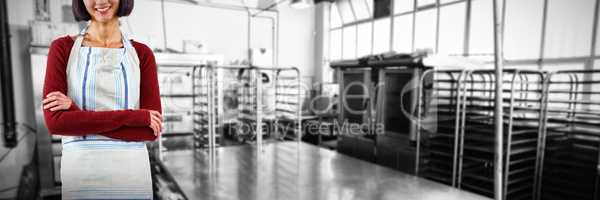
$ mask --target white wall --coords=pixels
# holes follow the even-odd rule
[[[205,44],[210,53],[223,54],[226,62],[247,59],[248,37],[248,14],[246,10],[241,10],[218,8],[166,1],[165,6],[165,12],[168,48],[182,51],[183,40],[197,40]],[[301,68],[303,75],[308,76],[314,76],[314,54],[314,9],[295,10],[285,2],[278,6],[279,14],[279,53],[278,60],[280,66],[293,66]],[[124,24],[124,28],[130,29],[132,36],[136,39],[144,42],[153,48],[164,48],[164,44],[161,11],[161,2],[154,0],[138,1],[130,17],[123,19]],[[263,12],[262,16],[271,16],[275,21],[265,18],[252,18],[251,47],[256,48],[272,48],[272,40],[277,34],[273,35],[272,28],[276,28],[276,14],[272,12]],[[252,9],[252,13],[258,12]]]
[[[183,40],[195,40],[200,41],[207,46],[211,53],[224,54],[227,61],[246,58],[247,40],[247,13],[242,10],[232,10],[199,6],[189,4],[165,2],[165,16],[167,36],[167,47],[176,50],[181,51],[183,47]],[[164,49],[164,43],[161,10],[161,1],[138,1],[136,5],[135,9],[129,19],[124,19],[129,22],[130,31],[133,37],[146,43],[154,48]]]
[[[296,10],[286,5],[278,7],[280,14],[280,25],[279,64],[283,66],[294,66],[300,68],[303,75],[303,77],[314,76],[314,39],[315,31],[314,27],[315,19],[315,13],[313,8],[300,10]]]

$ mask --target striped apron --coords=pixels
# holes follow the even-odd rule
[[[144,142],[127,142],[89,133],[88,135],[79,137],[62,137],[63,147],[61,165],[62,199],[152,199],[152,184],[148,151]],[[140,78],[139,61],[136,51],[128,39],[123,34],[123,48],[82,47],[84,29],[75,41],[70,54],[67,66],[68,96],[79,106],[84,110],[93,111],[132,109],[139,109],[139,98]]]

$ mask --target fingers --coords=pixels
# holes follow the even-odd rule
[[[150,110],[151,116],[152,116],[160,123],[158,124],[162,124],[162,116],[159,112]]]
[[[70,106],[69,104],[62,104],[57,106],[56,106],[52,108],[50,108],[50,111],[64,110],[68,110]]]
[[[42,104],[44,104],[54,101],[58,99],[56,96],[52,96],[48,97],[42,100]]]
[[[71,100],[68,97],[63,94],[59,92],[52,92],[47,95],[45,99],[42,100],[42,103],[45,104],[46,104],[53,101],[60,100],[68,99]]]
[[[56,106],[60,105],[60,101],[58,100],[53,100],[55,101],[51,101],[51,102],[44,105],[43,108],[46,109],[52,108]]]
[[[160,130],[161,127],[160,122],[161,124],[160,120],[154,117],[151,117],[151,125],[152,125],[156,126],[157,130],[161,131]]]
[[[159,130],[158,125],[153,121],[150,126],[150,127],[153,131],[153,134],[156,136],[158,136]]]
[[[160,134],[161,130],[161,126],[159,122],[155,121],[154,120],[151,124],[151,128],[153,129],[155,137],[156,136],[158,136]]]
[[[151,116],[152,123],[153,122],[157,124],[161,124],[161,120],[158,118],[154,116]]]
[[[159,112],[151,110],[149,110],[150,113],[160,119],[161,119],[162,122],[162,116]]]
[[[49,103],[43,106],[43,109],[47,109],[51,111],[64,110],[68,110],[71,104],[70,102],[65,102],[57,100]]]
[[[153,111],[150,111],[150,115],[153,119],[154,118],[160,119],[161,118],[159,114],[155,114],[157,113]]]
[[[156,132],[157,132],[155,124],[154,120],[153,122],[152,120],[149,126],[152,130],[154,135],[156,136]]]
[[[67,110],[71,105],[72,102],[71,99],[62,93],[57,91],[48,94],[45,99],[42,100],[43,108],[44,109],[48,109],[51,111],[63,110]]]
[[[158,135],[162,130],[162,117],[159,112],[150,110],[148,110],[150,115],[151,120],[150,127],[151,128],[153,129],[154,133],[155,136],[159,136]]]

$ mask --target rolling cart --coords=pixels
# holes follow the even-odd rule
[[[503,107],[505,111],[503,116],[504,134],[504,150],[503,181],[504,199],[532,199],[535,191],[535,177],[539,164],[538,158],[543,114],[542,109],[544,94],[544,73],[539,71],[511,70],[504,70],[503,90]],[[470,71],[466,77],[462,104],[459,151],[458,159],[457,187],[489,196],[494,196],[494,146],[495,142],[493,129],[495,78],[493,71],[478,70]]]
[[[194,101],[193,111],[194,115],[194,148],[199,149],[207,148],[209,149],[224,145],[224,137],[228,135],[243,143],[253,143],[262,144],[264,135],[271,136],[277,139],[285,139],[298,140],[301,135],[300,128],[302,97],[299,71],[295,68],[267,68],[252,66],[223,66],[201,65],[195,67],[193,75]]]
[[[462,99],[459,94],[459,88],[464,87],[464,81],[467,71],[465,70],[430,70],[423,73],[419,91],[419,100],[417,108],[417,146],[415,170],[416,175],[454,186],[456,186],[457,163],[459,134],[460,112],[459,112]]]
[[[559,71],[549,74],[547,80],[547,96],[545,107],[546,114],[544,128],[543,144],[541,160],[543,164],[539,174],[540,184],[538,190],[539,194],[538,199],[584,199],[595,200],[600,199],[599,171],[600,165],[600,71]]]
[[[416,171],[421,176],[467,190],[491,197],[494,195],[494,146],[495,142],[494,131],[494,106],[495,76],[493,70],[431,70],[423,74],[420,92],[417,143],[418,149]],[[502,187],[504,195],[502,199],[534,199],[536,184],[535,177],[541,164],[539,160],[542,134],[545,73],[540,71],[504,70],[502,94],[505,113],[503,117],[504,133],[503,158],[505,162],[502,167],[504,178]]]

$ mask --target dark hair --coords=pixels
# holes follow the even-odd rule
[[[73,0],[72,3],[72,10],[76,21],[86,21],[91,20],[91,17],[87,10],[83,1],[84,0]],[[127,16],[132,12],[134,3],[134,0],[120,0],[118,10],[117,8],[117,13],[116,13],[118,17]]]

